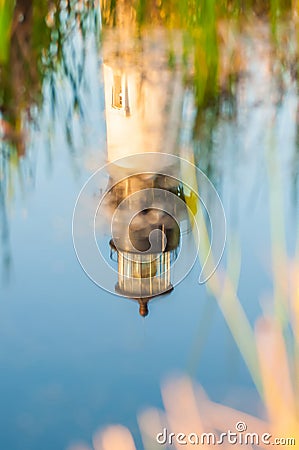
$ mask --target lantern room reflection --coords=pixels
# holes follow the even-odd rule
[[[166,207],[166,202],[170,200],[167,194],[171,192],[179,197],[183,197],[182,187],[176,179],[166,176],[154,174],[150,178],[148,174],[129,177],[112,187],[109,193],[109,201],[116,209],[125,198],[130,199],[130,196],[141,189],[150,187],[155,188],[152,192],[154,197],[156,188],[161,202],[160,208],[146,207],[141,202],[139,211],[133,218],[129,225],[129,234],[127,230],[127,209],[118,215],[118,221],[115,226],[114,238],[110,240],[111,258],[117,262],[118,272],[118,280],[115,287],[116,292],[122,295],[139,301],[141,315],[145,316],[148,312],[147,305],[148,301],[154,297],[170,292],[173,288],[171,281],[171,268],[178,255],[180,242],[180,228],[175,218],[180,212],[176,204]],[[164,211],[173,208],[172,214]]]

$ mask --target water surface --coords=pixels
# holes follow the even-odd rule
[[[252,324],[261,313],[261,306],[273,296],[273,259],[277,265],[285,247],[288,257],[294,256],[298,223],[298,153],[297,138],[298,104],[294,24],[282,20],[275,31],[285,45],[273,39],[273,26],[266,16],[242,19],[242,27],[237,21],[221,20],[213,32],[205,24],[211,47],[202,47],[181,30],[171,29],[162,21],[139,30],[136,21],[131,30],[125,22],[111,24],[104,12],[101,41],[99,11],[93,7],[75,13],[61,5],[59,25],[54,9],[40,27],[51,35],[46,56],[37,63],[33,35],[38,32],[36,18],[16,26],[11,42],[9,59],[2,64],[1,75],[1,249],[2,268],[0,313],[1,429],[0,438],[1,448],[10,450],[61,449],[78,440],[89,442],[95,430],[109,423],[121,423],[130,427],[141,449],[136,414],[146,406],[161,406],[160,383],[169,373],[188,373],[203,386],[211,398],[250,412],[258,412],[258,394],[217,302],[204,286],[198,284],[199,262],[170,294],[151,300],[149,317],[139,317],[137,302],[105,292],[89,280],[78,263],[73,246],[71,230],[73,209],[80,190],[91,174],[109,159],[105,97],[107,103],[107,67],[125,71],[138,82],[145,97],[149,124],[156,124],[143,130],[135,123],[134,143],[138,141],[142,151],[162,151],[192,157],[217,188],[225,209],[228,231],[226,251],[219,270],[226,266],[228,255],[236,262],[241,258],[238,292],[240,301]],[[19,49],[13,39],[20,39],[18,26],[30,34],[31,48],[21,44],[22,55],[32,61],[32,68],[18,66],[13,53]],[[106,233],[101,245],[109,258],[109,237]],[[131,142],[123,136],[125,146]]]

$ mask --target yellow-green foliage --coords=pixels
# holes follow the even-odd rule
[[[0,63],[7,61],[9,53],[10,34],[11,30],[12,21],[15,2],[14,0],[0,0],[0,37],[1,35],[0,42]]]

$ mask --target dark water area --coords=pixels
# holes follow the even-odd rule
[[[79,263],[73,246],[72,227],[73,211],[80,190],[92,174],[107,162],[129,154],[152,152],[174,155],[193,161],[212,181],[223,203],[227,226],[226,248],[217,272],[220,277],[229,272],[239,301],[252,327],[259,316],[284,294],[280,283],[292,261],[298,261],[298,173],[299,157],[298,148],[297,15],[290,7],[276,22],[261,10],[245,15],[208,10],[198,19],[200,23],[182,22],[163,5],[148,16],[151,26],[143,18],[143,9],[117,11],[87,2],[54,2],[43,9],[18,1],[12,13],[10,42],[7,49],[1,47],[0,112],[1,147],[0,158],[1,293],[0,310],[0,448],[4,450],[40,450],[67,449],[73,442],[82,441],[90,445],[93,433],[107,424],[120,423],[130,428],[138,449],[143,449],[137,419],[138,413],[150,406],[162,408],[160,384],[172,374],[187,374],[205,389],[211,399],[258,416],[262,414],[260,397],[244,358],[242,342],[237,339],[244,324],[228,299],[225,308],[211,287],[198,283],[200,265],[198,259],[188,274],[170,293],[150,300],[148,317],[140,317],[138,302],[103,290],[87,277]],[[137,111],[129,129],[124,129],[111,112],[107,100],[112,90],[122,89],[125,77],[128,81],[130,106]],[[99,246],[108,262],[111,255],[109,227],[100,235]],[[184,183],[191,183],[192,174],[187,174]],[[104,179],[102,189],[108,188]]]

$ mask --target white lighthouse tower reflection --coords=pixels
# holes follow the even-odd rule
[[[169,69],[167,39],[157,29],[135,40],[129,31],[117,27],[104,30],[103,49],[103,62],[105,97],[105,110],[107,129],[107,151],[109,166],[109,180],[105,202],[109,204],[111,212],[112,232],[110,243],[110,257],[117,265],[118,279],[115,285],[115,293],[139,301],[139,311],[142,316],[148,315],[148,303],[152,298],[169,292],[173,289],[172,280],[172,265],[176,259],[180,248],[182,231],[181,223],[188,224],[188,214],[185,205],[185,194],[179,175],[180,167],[178,162],[169,168],[169,159],[164,154],[179,155],[179,139],[184,91],[182,83],[182,75],[178,65]],[[145,191],[146,195],[136,195]],[[144,154],[149,154],[148,161]],[[180,201],[172,201],[175,197]],[[153,152],[157,157],[152,158]]]

